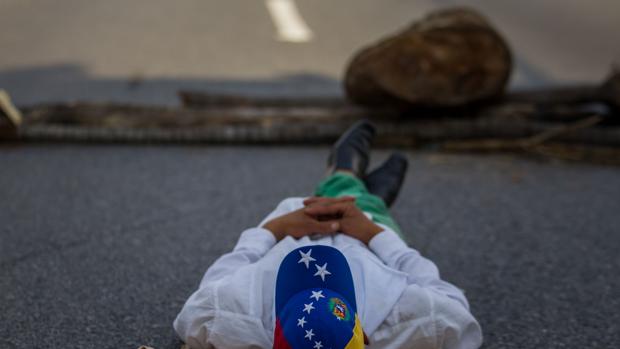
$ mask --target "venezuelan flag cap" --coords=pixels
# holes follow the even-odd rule
[[[354,286],[350,268],[344,255],[336,249],[328,246],[315,245],[295,249],[286,256],[281,264],[277,275],[275,300],[276,322],[274,337],[274,349],[299,349],[303,348],[322,349],[355,349],[364,347],[364,336],[358,317]]]

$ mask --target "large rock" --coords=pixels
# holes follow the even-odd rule
[[[386,38],[356,54],[350,63],[345,76],[345,90],[351,100],[362,105],[375,106],[406,104],[430,106],[456,106],[502,94],[509,78],[512,62],[509,47],[499,34],[484,17],[473,10],[465,8],[454,8],[434,12],[396,35]]]

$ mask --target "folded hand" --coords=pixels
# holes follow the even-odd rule
[[[327,218],[330,222],[337,221],[340,225],[340,232],[353,237],[367,244],[376,235],[384,229],[371,221],[355,204],[355,198],[351,197],[331,198],[317,197],[313,197],[304,201],[306,214],[315,218],[320,221]]]
[[[303,208],[275,218],[263,225],[264,228],[272,232],[278,242],[286,236],[291,236],[297,239],[307,235],[318,234],[324,234],[324,235],[337,233],[340,227],[339,221],[334,219],[326,220],[320,220],[316,217],[305,213],[304,208]]]

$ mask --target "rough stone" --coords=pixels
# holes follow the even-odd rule
[[[345,75],[345,89],[348,97],[356,103],[372,106],[402,104],[409,104],[431,106],[456,106],[500,95],[503,91],[509,78],[512,66],[510,49],[502,37],[484,17],[472,9],[462,8],[452,8],[434,12],[402,31],[361,50],[351,61]]]

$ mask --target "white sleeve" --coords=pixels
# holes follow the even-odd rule
[[[248,302],[241,303],[228,301],[229,298],[244,297],[244,289],[237,287],[231,287],[227,284],[235,281],[226,277],[232,275],[241,268],[255,262],[267,253],[276,242],[275,237],[267,230],[260,228],[251,228],[242,233],[233,251],[224,255],[215,261],[205,274],[201,282],[198,290],[191,295],[174,321],[173,325],[180,338],[192,348],[210,348],[219,347],[236,348],[247,348],[265,341],[262,324],[260,320],[247,315],[248,309],[239,308]],[[247,336],[237,337],[231,337],[231,327],[246,330]]]
[[[407,274],[409,284],[386,319],[370,337],[372,348],[388,347],[393,348],[415,348],[419,347],[467,349],[479,347],[482,343],[482,334],[479,324],[469,311],[469,305],[463,293],[455,286],[440,279],[439,271],[433,262],[421,256],[419,252],[407,246],[397,234],[388,230],[377,235],[369,243],[369,248],[388,266]]]
[[[469,309],[468,303],[464,295],[458,288],[451,284],[440,279],[439,271],[434,263],[428,259],[421,256],[419,252],[414,249],[409,247],[397,234],[390,230],[386,230],[374,237],[369,243],[369,247],[388,267],[398,270],[407,274],[408,284],[415,284],[435,291],[459,302],[467,309]]]
[[[276,243],[276,239],[271,232],[263,228],[253,228],[245,230],[240,236],[239,239],[232,252],[225,254],[216,260],[208,269],[201,282],[200,287],[207,283],[214,282],[228,275],[233,271],[242,266],[254,263],[264,256]]]
[[[192,348],[244,348],[271,347],[271,338],[266,337],[261,319],[249,314],[251,305],[248,299],[252,291],[247,284],[248,280],[238,273],[243,270],[247,273],[245,266],[249,266],[259,260],[277,243],[273,234],[262,227],[265,223],[274,218],[303,207],[303,198],[289,198],[280,202],[278,206],[255,228],[248,229],[242,233],[233,251],[218,258],[207,270],[201,282],[198,290],[191,295],[174,321],[173,325],[179,337]]]

